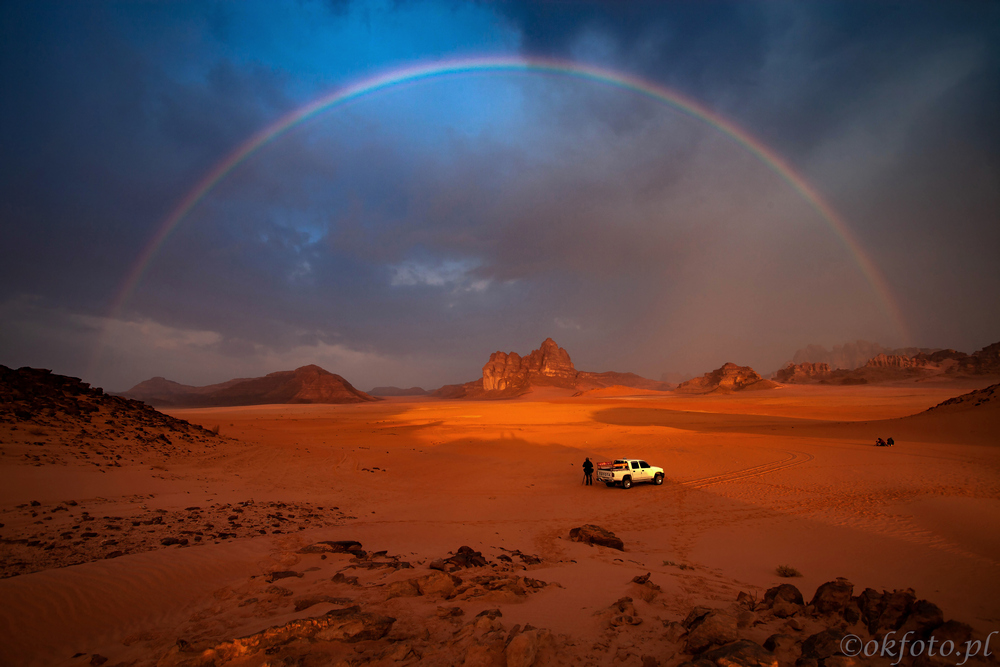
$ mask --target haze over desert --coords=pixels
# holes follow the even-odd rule
[[[156,2],[13,0],[0,9],[0,667],[606,667],[986,667],[997,663],[1000,629],[1000,2],[577,1],[329,0]]]

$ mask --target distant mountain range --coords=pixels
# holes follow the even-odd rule
[[[840,345],[834,345],[831,351],[820,345],[811,344],[796,351],[789,363],[796,365],[806,363],[827,363],[832,370],[840,369],[851,370],[865,366],[869,360],[879,355],[898,356],[913,356],[919,354],[929,354],[939,351],[941,348],[920,348],[916,347],[896,348],[886,348],[877,343],[861,340],[857,340]]]
[[[862,384],[934,377],[938,376],[949,377],[1000,375],[1000,341],[971,354],[948,349],[940,349],[930,353],[920,352],[912,355],[898,354],[879,354],[867,360],[865,364],[855,369],[832,368],[830,364],[822,362],[790,363],[772,376],[778,383],[797,384],[816,382],[828,384]]]
[[[234,379],[223,383],[199,387],[184,385],[158,376],[140,383],[121,395],[159,407],[205,407],[274,404],[330,404],[357,403],[381,400],[357,389],[341,376],[329,372],[315,365],[308,365],[289,371],[274,372],[263,377]]]
[[[420,387],[402,388],[391,386],[380,386],[372,389],[368,393],[373,396],[387,397],[402,396],[425,396],[431,393]]]

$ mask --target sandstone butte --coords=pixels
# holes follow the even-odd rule
[[[715,392],[722,393],[745,390],[770,389],[778,386],[777,383],[764,379],[749,366],[739,366],[733,363],[726,363],[721,367],[700,377],[692,379],[680,384],[675,391],[682,393],[704,393]]]
[[[577,371],[568,352],[562,348],[551,338],[546,338],[539,348],[524,357],[515,352],[494,351],[482,369],[482,375],[478,380],[458,385],[446,385],[431,394],[440,398],[505,398],[523,395],[535,387],[549,386],[581,391],[618,385],[628,387],[649,390],[669,390],[672,385],[642,377],[633,373]]]

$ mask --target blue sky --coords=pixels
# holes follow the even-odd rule
[[[954,347],[969,352],[1000,339],[1000,128],[1000,10],[995,3],[747,3],[313,2],[10,2],[0,8],[0,137],[0,364],[49,367],[119,391],[155,374],[196,385],[318,363],[359,385],[435,386],[472,379],[494,349],[528,351],[552,335],[585,370],[633,371],[656,379],[664,372],[702,373],[730,361],[772,371],[803,346],[868,339],[890,346]],[[758,138],[824,196],[882,271],[906,322],[899,328],[839,237],[775,171],[710,125],[638,95],[571,78],[528,74],[466,74],[399,86],[319,115],[268,144],[231,173],[188,215],[159,250],[123,309],[112,308],[132,265],[170,212],[216,163],[281,116],[338,88],[404,67],[469,57],[546,57],[608,68],[687,95]]]

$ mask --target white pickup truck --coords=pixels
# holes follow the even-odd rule
[[[664,478],[664,472],[662,468],[651,466],[643,460],[622,458],[607,462],[600,462],[596,464],[598,481],[602,481],[609,487],[619,485],[625,489],[629,489],[634,483],[643,482],[651,482],[656,485],[662,485]]]

